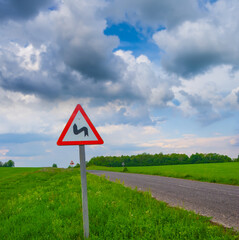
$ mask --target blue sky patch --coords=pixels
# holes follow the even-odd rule
[[[54,6],[47,8],[51,11],[56,11],[57,10],[57,6]]]
[[[180,105],[180,101],[176,100],[178,99],[173,99],[172,101],[175,106],[179,106]]]
[[[213,4],[219,0],[198,0],[198,4],[201,9],[207,10],[206,6],[205,5],[209,3],[212,4]]]
[[[108,23],[108,27],[104,30],[104,34],[108,36],[118,36],[118,37],[120,41],[120,45],[113,51],[121,50],[119,49],[126,51],[132,51],[134,56],[137,57],[142,54],[147,56],[149,59],[154,60],[158,59],[160,50],[156,44],[152,41],[152,35],[156,32],[149,28],[147,29],[143,32],[141,28],[136,28],[128,23],[124,22],[117,24],[111,24],[109,20]],[[166,28],[162,27],[158,29],[157,30],[157,31],[165,29]]]

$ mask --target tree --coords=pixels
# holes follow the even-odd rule
[[[4,163],[3,166],[4,167],[14,167],[15,165],[14,161],[10,160],[9,161]]]
[[[53,163],[52,167],[57,168],[57,164]]]
[[[8,166],[10,167],[14,167],[15,165],[14,161],[10,160],[8,162]]]
[[[0,167],[4,166],[3,165],[3,164],[0,160]]]

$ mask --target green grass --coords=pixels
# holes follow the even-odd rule
[[[12,178],[14,176],[18,175],[27,174],[27,173],[36,171],[42,168],[22,168],[18,167],[20,168],[10,167],[12,168],[8,167],[1,167],[0,170],[0,181],[4,178],[10,178],[8,177]]]
[[[137,173],[144,174],[165,176],[178,178],[182,178],[196,180],[209,182],[227,184],[235,185],[239,185],[239,162],[231,162],[229,163],[219,163],[199,164],[177,165],[157,166],[135,167],[127,167],[129,173]],[[122,167],[110,167],[94,166],[90,166],[87,170],[102,170],[120,172],[124,171]]]
[[[80,175],[79,169],[59,169],[50,168],[38,170],[37,172],[31,172],[19,174],[12,174],[12,177],[0,179],[0,239],[7,240],[46,239],[83,239],[82,220],[81,190]],[[232,229],[226,229],[211,223],[209,219],[181,209],[168,207],[165,203],[158,201],[151,197],[150,193],[144,193],[124,187],[122,184],[110,182],[103,177],[87,174],[88,188],[89,211],[90,229],[90,239],[151,239],[186,239],[190,240],[199,239],[239,239],[239,234],[232,231]]]

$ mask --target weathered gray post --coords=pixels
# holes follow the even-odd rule
[[[89,238],[89,223],[88,208],[87,189],[86,169],[85,158],[85,145],[79,145],[80,164],[81,177],[82,195],[82,199],[83,217],[83,223],[84,235],[85,239]]]

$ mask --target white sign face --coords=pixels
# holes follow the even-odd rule
[[[75,109],[66,125],[57,142],[58,145],[79,145],[98,144],[103,144],[103,140],[102,139],[93,125],[81,106],[78,104]]]
[[[95,135],[82,115],[80,111],[79,110],[76,116],[70,126],[64,138],[63,137],[63,141],[97,141],[97,139]]]

